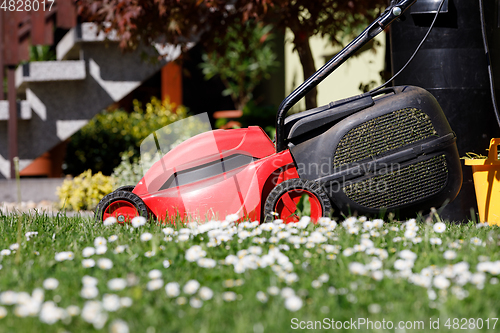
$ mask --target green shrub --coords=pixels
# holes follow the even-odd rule
[[[95,173],[99,171],[106,175],[111,175],[115,167],[119,165],[122,160],[120,154],[130,150],[132,155],[139,156],[140,142],[152,132],[164,126],[186,117],[187,111],[185,107],[180,106],[175,109],[175,105],[167,100],[163,102],[154,97],[144,108],[140,102],[134,100],[134,112],[128,113],[124,110],[104,111],[96,116],[85,126],[71,137],[67,151],[65,165],[65,173],[75,175],[79,174],[86,170],[90,169]]]
[[[122,186],[129,185],[135,185],[142,179],[143,175],[143,171],[141,163],[139,158],[132,155],[130,151],[122,154],[122,161],[114,170],[111,176],[114,180],[114,185],[115,189]]]
[[[81,210],[94,210],[101,198],[112,191],[113,189],[114,182],[112,177],[105,176],[100,172],[93,175],[91,170],[89,169],[73,179],[65,179],[61,187],[58,187],[57,194],[59,198],[59,206],[66,209],[78,211]]]
[[[254,89],[265,79],[269,79],[272,72],[278,68],[279,64],[277,57],[273,49],[273,43],[274,35],[271,33],[272,25],[263,25],[252,20],[249,20],[245,23],[228,26],[224,38],[215,38],[214,43],[220,48],[208,53],[204,53],[202,57],[203,61],[200,65],[207,80],[211,79],[212,77],[219,76],[226,88],[222,93],[222,95],[231,97],[236,108],[242,111],[244,107],[252,98]]]

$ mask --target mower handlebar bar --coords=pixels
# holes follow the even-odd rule
[[[373,22],[357,37],[343,49],[312,75],[289,95],[282,102],[278,110],[276,118],[276,152],[280,152],[286,149],[285,142],[285,132],[284,123],[286,115],[290,108],[341,65],[353,54],[387,27],[410,7],[410,6],[418,0],[403,0],[399,1],[391,1],[391,5],[386,9],[378,19]],[[395,2],[398,4],[393,5]]]

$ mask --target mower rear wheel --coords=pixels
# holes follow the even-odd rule
[[[296,222],[300,220],[302,212],[300,212],[298,206],[303,205],[309,205],[307,215],[309,215],[313,221],[317,221],[321,217],[328,216],[331,212],[332,208],[330,200],[323,187],[317,182],[295,178],[283,182],[279,184],[271,191],[266,200],[264,208],[264,222],[272,222],[275,218],[282,219],[285,223]]]
[[[115,190],[115,191],[103,197],[97,206],[95,213],[95,220],[98,222],[103,222],[107,217],[116,217],[119,223],[130,222],[135,216],[142,216],[148,219],[148,208],[140,197],[131,192],[120,190]]]

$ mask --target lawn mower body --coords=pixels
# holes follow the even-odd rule
[[[174,137],[175,144],[164,144],[176,129],[166,129],[163,136],[155,132],[141,144],[150,148],[144,150],[159,157],[136,186],[119,189],[104,197],[96,208],[96,220],[114,216],[122,223],[137,215],[148,216],[152,215],[160,220],[176,218],[204,220],[221,219],[231,214],[238,219],[248,218],[268,222],[278,217],[287,222],[299,221],[298,208],[302,204],[313,220],[330,215],[332,209],[349,214],[379,214],[391,211],[406,215],[442,205],[454,199],[461,187],[462,175],[456,144],[456,138],[435,98],[423,89],[409,86],[384,89],[335,102],[328,105],[287,117],[287,111],[354,53],[384,29],[416,0],[401,0],[395,5],[389,6],[380,18],[373,23],[359,36],[289,95],[278,108],[276,124],[276,144],[272,142],[262,129],[255,127],[227,130],[201,131],[184,141]],[[201,127],[194,121],[186,120],[186,127],[176,133],[185,133],[190,128]]]
[[[162,220],[179,216],[194,219],[204,219],[223,218],[230,214],[236,214],[260,221],[261,213],[261,195],[265,197],[276,184],[291,178],[298,178],[293,160],[289,151],[276,153],[274,144],[260,127],[253,126],[248,128],[227,130],[217,130],[200,134],[185,141],[164,155],[160,161],[156,162],[133,190],[144,202],[155,216]]]

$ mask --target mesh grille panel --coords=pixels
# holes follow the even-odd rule
[[[343,137],[337,147],[333,160],[334,167],[355,162],[370,157],[410,144],[429,137],[435,134],[431,121],[427,114],[416,108],[407,108],[392,112],[363,123],[347,132]]]
[[[434,194],[440,191],[446,184],[448,176],[448,172],[445,155],[441,155],[430,159],[406,166],[387,174],[376,176],[360,182],[351,184],[343,188],[344,192],[348,198],[361,205],[370,208],[378,209],[383,208],[389,208],[409,203]]]

